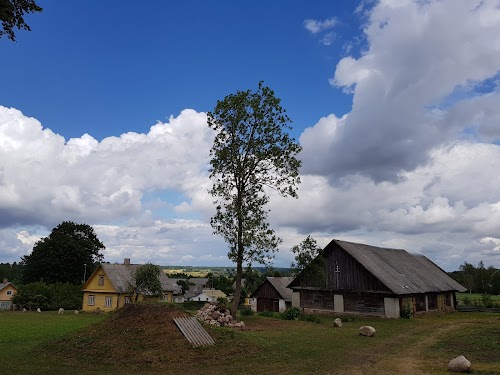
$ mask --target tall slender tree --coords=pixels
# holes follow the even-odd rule
[[[236,264],[235,293],[231,310],[234,316],[240,299],[243,264],[255,262],[263,264],[271,257],[281,241],[270,227],[267,220],[269,196],[265,189],[273,189],[281,195],[297,197],[297,188],[300,181],[298,171],[301,163],[296,157],[301,150],[300,146],[288,133],[291,121],[272,90],[260,81],[257,91],[238,91],[225,97],[222,101],[218,101],[213,111],[208,113],[208,124],[215,132],[214,142],[210,152],[211,178],[213,185],[209,192],[215,197],[216,213],[210,220],[215,233],[221,235],[228,244],[229,248],[228,257]]]

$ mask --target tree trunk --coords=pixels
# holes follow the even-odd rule
[[[239,302],[241,294],[241,290],[242,270],[243,270],[242,265],[242,261],[240,257],[237,262],[237,267],[235,285],[235,290],[233,299],[231,307],[231,313],[232,317],[236,320],[236,315],[239,304]]]

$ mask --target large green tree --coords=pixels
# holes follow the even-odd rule
[[[271,257],[281,241],[270,227],[267,220],[269,196],[265,189],[271,189],[283,196],[297,197],[297,188],[300,181],[298,171],[301,163],[296,157],[301,150],[300,146],[288,133],[291,121],[272,90],[260,81],[257,91],[238,91],[218,101],[213,111],[208,113],[208,124],[216,133],[210,153],[211,172],[210,177],[213,183],[210,193],[215,197],[216,213],[210,220],[215,233],[221,235],[229,246],[228,258],[236,263],[235,293],[231,311],[235,317],[241,292],[241,281],[244,263],[250,264],[256,262],[263,264]]]
[[[2,24],[2,28],[0,31],[0,38],[5,34],[9,40],[15,41],[15,34],[13,29],[16,27],[21,30],[22,29],[32,31],[24,19],[24,14],[37,12],[41,12],[43,9],[36,4],[34,0],[0,0],[0,20]]]
[[[78,224],[69,221],[65,221],[52,230],[49,236],[42,239],[35,244],[32,253],[22,258],[23,267],[23,279],[24,283],[43,281],[47,283],[66,282],[77,284],[81,283],[84,276],[84,272],[87,271],[87,275],[94,270],[97,265],[103,258],[101,251],[106,248],[96,235],[93,228],[86,224]]]

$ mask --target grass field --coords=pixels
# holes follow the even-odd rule
[[[459,313],[443,315],[430,315],[408,320],[397,320],[357,317],[352,321],[345,321],[343,328],[333,328],[333,317],[321,317],[321,322],[287,321],[259,316],[245,317],[246,329],[240,332],[227,329],[209,330],[216,339],[215,347],[191,348],[173,325],[171,316],[162,316],[156,311],[147,315],[133,312],[124,317],[117,314],[104,318],[88,314],[58,316],[56,312],[38,313],[0,312],[0,325],[2,329],[0,340],[0,373],[27,374],[165,374],[237,374],[241,373],[262,374],[343,374],[357,375],[366,374],[447,374],[446,366],[449,360],[459,355],[465,355],[472,363],[474,374],[500,374],[500,315],[485,313]],[[372,338],[360,336],[358,331],[361,325],[373,325],[378,333]]]

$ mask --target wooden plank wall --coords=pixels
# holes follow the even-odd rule
[[[330,289],[335,290],[360,291],[390,291],[383,284],[370,273],[357,261],[345,251],[334,244],[332,244],[325,248],[326,264],[327,285]],[[336,272],[336,265],[338,265],[337,270],[341,272]]]

